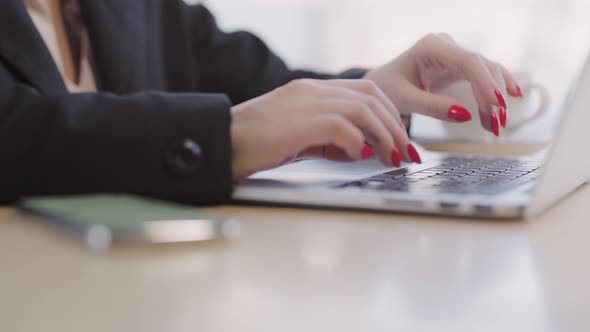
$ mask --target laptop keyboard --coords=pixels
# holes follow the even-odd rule
[[[541,173],[541,165],[537,162],[505,158],[463,157],[448,157],[434,167],[412,172],[407,169],[400,169],[374,176],[366,179],[345,184],[344,187],[354,187],[388,191],[407,191],[423,193],[485,194],[493,195],[514,189],[537,179]]]

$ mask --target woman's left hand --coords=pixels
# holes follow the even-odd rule
[[[465,122],[471,120],[471,114],[460,101],[453,98],[435,94],[452,83],[464,79],[471,83],[473,94],[477,102],[482,126],[499,137],[501,126],[506,128],[507,114],[505,92],[513,96],[522,97],[522,90],[511,74],[501,65],[460,46],[447,34],[433,34],[422,38],[411,48],[388,64],[368,72],[365,77],[375,82],[394,103],[402,114],[419,113],[443,120],[457,122]]]

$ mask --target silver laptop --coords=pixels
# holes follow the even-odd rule
[[[233,196],[236,201],[254,203],[354,209],[487,218],[519,219],[532,217],[545,210],[590,179],[590,59],[585,65],[566,102],[551,146],[545,153],[527,157],[501,157],[458,154],[427,154],[426,161],[421,165],[410,165],[400,168],[386,168],[376,160],[370,160],[348,164],[317,160],[302,160],[271,170],[255,174],[237,187]]]

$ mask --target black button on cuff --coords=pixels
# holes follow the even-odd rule
[[[200,167],[202,159],[202,149],[197,143],[190,139],[184,139],[184,140],[171,144],[167,149],[165,153],[165,162],[167,169],[175,175],[184,177],[192,175],[196,173]]]

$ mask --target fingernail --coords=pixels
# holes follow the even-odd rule
[[[496,88],[494,91],[495,94],[500,105],[501,106],[505,108],[507,108],[507,105],[504,97],[500,90]]]
[[[517,84],[516,87],[517,91],[517,95],[520,97],[524,97],[524,93],[521,87]]]
[[[391,159],[394,166],[399,167],[401,166],[401,156],[400,152],[397,148],[393,148],[392,152],[391,153]]]
[[[408,143],[407,150],[409,155],[412,161],[416,163],[421,164],[422,162],[421,158],[418,152],[411,142],[409,145]]]
[[[407,129],[403,123],[404,122],[400,123],[400,125],[401,129],[405,132],[407,132]]]
[[[457,105],[452,105],[454,106],[451,106],[448,112],[448,118],[456,122],[465,122],[470,121],[472,117],[469,111],[465,108],[461,106]]]
[[[499,130],[499,123],[498,116],[495,114],[497,113],[492,113],[491,118],[491,127],[492,131],[497,137],[500,135]]]
[[[368,159],[369,158],[374,154],[374,150],[368,145],[365,145],[362,150],[361,155],[362,160]]]
[[[500,123],[502,126],[502,127],[506,128],[507,124],[507,115],[506,108],[502,107],[499,110],[499,115]]]

